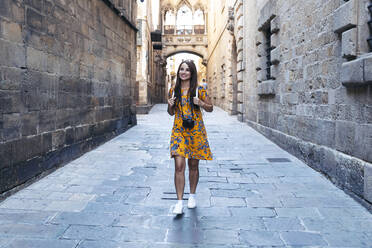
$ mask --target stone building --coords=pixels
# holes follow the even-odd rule
[[[333,182],[363,199],[372,202],[372,56],[367,40],[371,35],[368,25],[372,9],[370,1],[366,0],[317,0],[313,1],[279,0],[229,1],[209,1],[209,19],[208,28],[213,30],[209,34],[208,78],[214,103],[232,114],[237,113],[239,118],[314,168],[328,176]]]
[[[154,82],[152,90],[152,97],[153,95],[152,102],[155,103],[166,103],[166,97],[167,93],[166,86],[166,60],[162,55],[161,49],[160,48],[155,50],[154,57],[154,69],[153,74]],[[157,43],[158,42],[153,43],[154,48],[155,47],[160,45],[155,43]]]
[[[136,2],[132,0],[45,0],[41,1],[1,0],[0,5],[0,193],[8,190],[48,170],[55,168],[87,151],[136,124],[134,97],[136,70]]]
[[[157,43],[161,42],[155,38],[160,39],[160,35],[154,29],[152,18],[153,7],[152,6],[152,1],[143,1],[137,0],[138,7],[137,12],[137,26],[139,30],[137,34],[137,66],[136,89],[136,97],[137,113],[147,113],[154,104],[157,103],[165,102],[165,62],[161,56],[161,46]]]
[[[208,5],[209,12],[208,19],[208,47],[207,72],[208,88],[214,104],[222,108],[231,114],[236,114],[242,119],[243,110],[242,97],[242,86],[243,40],[243,1],[227,0],[217,1],[209,0]]]
[[[137,49],[138,61],[137,66],[138,70],[137,79],[137,113],[147,113],[152,106],[157,103],[165,103],[168,89],[175,75],[166,75],[166,63],[167,59],[178,53],[189,53],[197,55],[201,58],[204,64],[207,53],[206,16],[207,4],[199,0],[159,0],[159,24],[157,30],[152,29],[151,18],[152,8],[151,1],[138,1],[138,22],[140,29],[138,36]]]

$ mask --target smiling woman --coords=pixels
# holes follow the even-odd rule
[[[186,157],[188,160],[190,187],[190,193],[188,203],[188,208],[195,208],[196,204],[195,193],[199,178],[199,160],[212,160],[212,154],[209,145],[206,132],[203,121],[201,110],[202,108],[208,112],[213,112],[213,106],[205,88],[197,86],[197,72],[195,64],[192,60],[184,60],[180,65],[177,72],[177,77],[175,86],[170,89],[168,97],[168,112],[171,116],[175,115],[170,144],[170,153],[175,162],[175,174],[174,178],[178,201],[174,208],[173,213],[178,214],[183,214],[183,197],[185,182],[185,175]]]

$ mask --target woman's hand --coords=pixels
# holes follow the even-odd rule
[[[194,104],[199,106],[202,107],[204,103],[205,102],[201,101],[198,97],[193,97],[193,102]]]
[[[174,106],[176,97],[172,97],[174,98],[170,98],[168,99],[168,103],[172,108]]]
[[[168,105],[167,112],[170,113],[168,114],[172,116],[176,113],[174,111],[175,101],[176,97],[171,97],[173,98],[169,98],[168,101]]]
[[[213,110],[213,106],[209,97],[207,97],[206,96],[205,101],[203,101],[196,97],[195,98],[194,96],[193,101],[194,104],[199,106],[208,112],[212,112]]]

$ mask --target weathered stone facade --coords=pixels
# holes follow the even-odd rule
[[[311,166],[327,175],[333,182],[367,200],[372,202],[371,164],[372,160],[372,81],[369,77],[372,57],[367,44],[369,15],[367,7],[370,2],[366,0],[334,1],[309,1],[268,0],[244,2],[244,40],[245,44],[244,109],[244,121]]]
[[[238,118],[242,120],[243,106],[243,78],[244,74],[243,53],[243,1],[239,0],[235,1],[209,1],[208,38],[208,69],[207,69],[209,92],[211,94],[213,103],[218,106],[223,108],[231,114],[238,114]]]
[[[47,170],[54,168],[76,157],[136,124],[134,101],[134,93],[136,70],[136,29],[134,25],[136,18],[136,2],[132,0],[97,0],[93,1],[83,0],[43,0],[37,1],[15,0],[1,0],[0,5],[0,193],[19,185]]]
[[[143,1],[137,0],[138,7],[137,18],[137,24],[139,31],[137,34],[137,66],[136,89],[136,97],[137,113],[148,113],[152,106],[157,103],[165,102],[165,61],[162,57],[158,49],[154,49],[159,42],[153,41],[151,34],[154,30],[152,20],[152,13],[153,9],[151,1]]]
[[[334,1],[260,0],[251,1],[226,0],[208,2],[208,76],[209,92],[215,104],[232,114],[238,114],[238,119],[244,121],[313,167],[327,175],[333,182],[367,200],[372,202],[372,97],[371,74],[372,54],[367,42],[370,33],[367,22],[371,18],[368,10],[369,0]]]

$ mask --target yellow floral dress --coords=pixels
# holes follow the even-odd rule
[[[171,136],[170,147],[170,151],[171,157],[178,155],[186,158],[190,158],[200,160],[212,160],[212,154],[209,145],[206,132],[203,121],[201,110],[193,109],[193,119],[195,124],[193,128],[191,129],[184,128],[182,125],[182,119],[181,108],[183,112],[184,118],[192,118],[191,107],[190,102],[189,95],[183,95],[184,93],[181,88],[182,102],[182,107],[180,102],[175,108],[175,114],[174,123]],[[206,89],[202,87],[198,87],[198,92],[199,98],[203,101],[206,99],[207,95]],[[173,89],[171,88],[169,92],[169,98],[171,98],[173,94]]]

